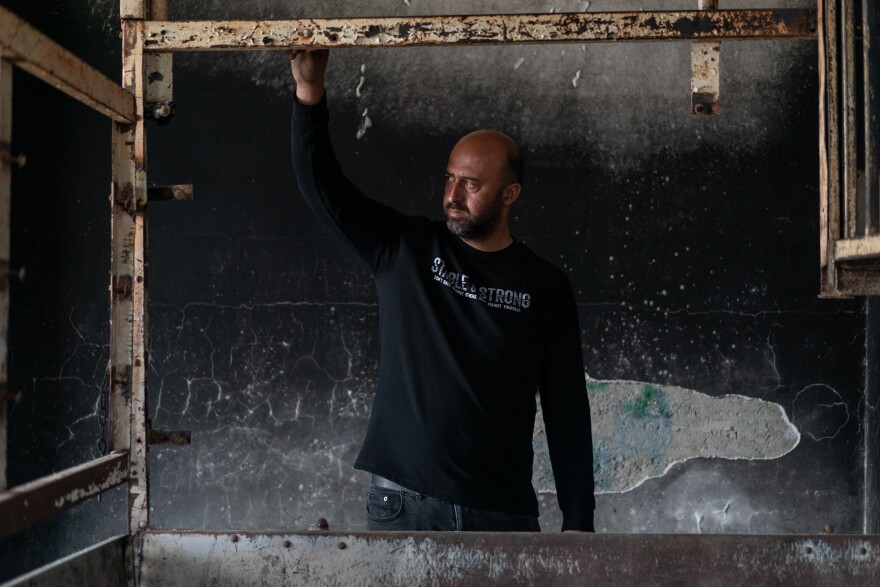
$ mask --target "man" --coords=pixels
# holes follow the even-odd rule
[[[563,274],[512,237],[509,228],[510,209],[521,193],[522,155],[514,140],[496,131],[477,131],[462,138],[449,155],[443,200],[445,223],[405,215],[370,199],[344,177],[330,142],[324,78],[329,53],[325,51],[290,51],[291,69],[296,85],[292,126],[293,163],[300,190],[314,212],[371,268],[379,292],[380,348],[379,382],[366,437],[354,467],[373,473],[367,504],[368,530],[415,530],[539,531],[537,499],[531,483],[533,459],[532,436],[539,390],[563,522],[562,531],[593,531],[593,488],[591,428],[576,307],[570,283]]]

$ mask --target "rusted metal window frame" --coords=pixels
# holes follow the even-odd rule
[[[6,405],[10,397],[6,385],[8,309],[9,294],[8,290],[10,241],[11,167],[23,163],[23,158],[12,155],[12,67],[17,66],[113,120],[115,127],[131,128],[136,119],[135,100],[133,95],[4,8],[0,6],[0,538],[30,526],[128,480],[129,476],[127,446],[122,450],[28,483],[6,490]],[[125,414],[124,421],[131,419]]]
[[[149,10],[145,0],[119,0],[124,53],[121,89],[56,45],[41,59],[29,59],[27,54],[16,54],[17,64],[113,119],[113,174],[111,192],[111,394],[111,448],[126,456],[129,491],[129,530],[132,535],[149,527],[148,504],[148,445],[151,437],[165,437],[148,429],[146,395],[146,309],[147,203],[145,109],[150,99],[146,72],[157,67],[168,74],[168,83],[155,94],[158,101],[171,101],[171,59],[156,60],[152,57],[180,51],[285,50],[290,47],[355,48],[530,43],[653,41],[693,41],[715,43],[720,40],[811,39],[821,36],[816,9],[713,10],[710,2],[700,6],[708,10],[655,12],[624,12],[449,16],[405,18],[309,19],[273,21],[215,21],[181,22],[168,20],[167,0],[154,0]],[[58,74],[52,64],[73,59],[77,69],[74,75]]]
[[[878,151],[877,136],[880,132],[877,120],[878,65],[878,15],[876,0],[824,0],[820,4],[820,55],[819,64],[820,86],[820,239],[821,297],[832,298],[880,295],[880,190],[878,186]],[[862,71],[856,71],[856,56],[861,53]],[[861,31],[857,26],[858,15],[862,23]],[[860,101],[863,107],[861,113],[856,108]],[[864,125],[861,134],[857,126],[860,122]]]

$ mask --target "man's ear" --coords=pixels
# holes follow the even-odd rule
[[[505,206],[511,206],[518,198],[521,192],[521,184],[517,183],[513,183],[505,187],[502,196],[502,201]]]

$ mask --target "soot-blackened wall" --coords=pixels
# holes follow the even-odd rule
[[[527,179],[512,218],[514,235],[568,273],[576,290],[593,415],[599,532],[818,532],[828,523],[838,532],[861,532],[864,499],[860,399],[864,390],[865,315],[861,301],[818,301],[818,97],[816,41],[723,42],[721,116],[703,117],[690,114],[690,44],[673,43],[338,50],[331,55],[328,84],[334,142],[347,174],[371,196],[409,213],[439,217],[442,177],[448,152],[459,136],[475,128],[494,127],[518,138],[527,153]],[[334,529],[362,529],[366,475],[351,468],[366,426],[377,372],[377,304],[370,274],[313,217],[298,196],[289,161],[290,75],[284,53],[179,54],[175,58],[175,117],[168,126],[149,125],[149,183],[194,183],[195,201],[150,204],[148,405],[155,428],[193,430],[193,446],[151,450],[151,521],[156,527],[247,530],[302,529],[323,515]],[[17,484],[97,456],[99,398],[108,356],[109,122],[19,71],[15,78],[15,145],[30,158],[13,183],[13,261],[28,268],[28,281],[12,290],[10,385],[24,390],[24,401],[10,411],[9,480]],[[173,19],[267,18],[694,8],[685,2],[486,2],[477,10],[462,0],[428,1],[210,3],[175,0]],[[4,542],[4,577],[124,530],[124,494],[120,490]],[[6,5],[110,76],[119,80],[118,9],[112,0],[79,4],[10,2]],[[560,523],[540,425],[536,428],[536,486],[540,491],[544,531],[556,531]]]

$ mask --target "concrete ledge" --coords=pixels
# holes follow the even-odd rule
[[[320,585],[446,585],[495,584],[566,585],[704,585],[713,586],[738,584],[827,585],[871,585],[880,574],[880,536],[831,536],[588,534],[395,533],[250,533],[146,532],[143,537],[141,585],[274,585],[297,584]]]

